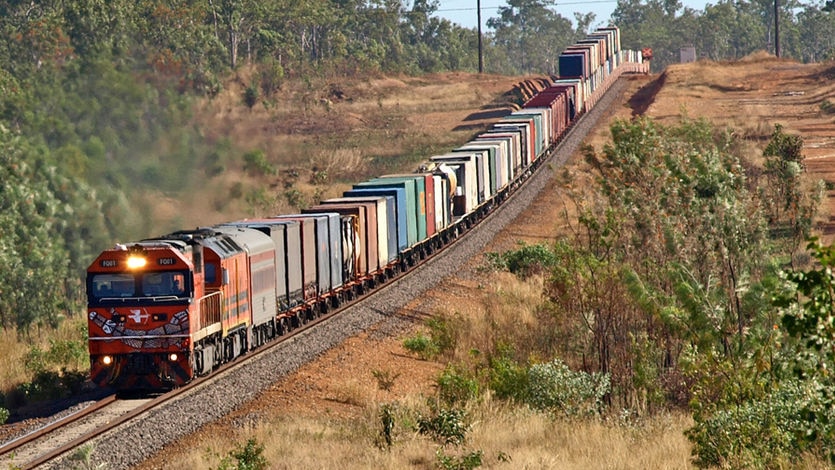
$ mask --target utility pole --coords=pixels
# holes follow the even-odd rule
[[[482,33],[481,6],[481,0],[477,0],[477,10],[478,32],[478,57],[479,61],[478,66],[478,70],[479,74],[483,74],[483,54]]]
[[[774,17],[775,25],[774,23],[775,31],[774,35],[775,47],[775,55],[779,58],[781,54],[780,48],[779,35],[779,15],[778,0],[774,0]]]

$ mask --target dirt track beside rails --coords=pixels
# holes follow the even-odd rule
[[[585,141],[599,148],[608,140],[608,122],[615,118],[629,118],[636,114],[645,114],[665,123],[673,123],[684,115],[693,118],[704,118],[733,127],[749,141],[753,148],[763,148],[776,122],[783,124],[789,133],[801,133],[806,143],[807,167],[811,177],[835,182],[835,116],[821,112],[820,103],[826,99],[835,99],[834,65],[803,65],[758,55],[736,64],[701,63],[673,66],[664,75],[624,79],[626,88]],[[177,457],[187,454],[198,442],[204,442],[255,416],[279,420],[283,417],[308,416],[329,420],[355,419],[361,415],[367,402],[386,402],[411,394],[432,395],[434,381],[442,367],[439,363],[419,360],[403,349],[402,340],[418,328],[421,321],[450,306],[462,311],[479,308],[485,294],[479,287],[484,280],[478,277],[476,268],[482,261],[482,256],[474,256],[458,273],[445,278],[440,283],[400,310],[398,316],[406,320],[396,329],[374,328],[350,338],[275,384],[256,402],[249,403],[223,419],[202,427],[197,433],[174,443],[136,468],[144,470],[176,467]],[[486,246],[484,251],[497,251],[512,247],[517,241],[540,242],[553,239],[565,227],[557,223],[567,206],[558,188],[545,188],[524,211]],[[452,128],[467,124],[465,113],[432,116],[430,126]],[[828,214],[835,213],[835,192],[829,191],[822,230],[831,235],[835,230],[835,223]],[[396,377],[390,390],[380,390],[371,371],[389,372]],[[578,178],[587,175],[576,153],[568,164]],[[458,82],[478,77],[457,75],[449,77]],[[424,118],[415,116],[408,119],[419,122]]]

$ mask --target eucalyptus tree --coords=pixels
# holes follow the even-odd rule
[[[680,48],[686,44],[692,44],[695,38],[693,34],[681,29],[681,24],[676,15],[682,8],[682,4],[677,0],[618,0],[617,6],[612,15],[612,21],[620,27],[623,40],[622,48],[640,50],[646,47],[652,48],[653,52],[652,68],[657,71],[663,70],[669,64],[678,62]],[[687,9],[687,15],[692,16],[694,11]]]
[[[506,5],[498,9],[499,16],[488,19],[487,26],[494,28],[493,41],[494,45],[505,50],[510,62],[506,71],[510,73],[556,73],[558,65],[556,61],[561,51],[584,35],[584,31],[575,31],[570,20],[563,17],[550,8],[555,4],[554,0],[509,0]]]
[[[821,8],[815,5],[807,5],[805,9],[798,13],[797,17],[798,23],[798,31],[797,44],[793,49],[796,57],[805,62],[818,62],[835,59],[835,13],[834,9]]]
[[[694,44],[699,52],[707,58],[714,60],[738,59],[754,51],[762,48],[760,39],[764,34],[764,26],[758,19],[746,2],[739,1],[723,0],[716,4],[708,4],[699,18],[699,33]]]

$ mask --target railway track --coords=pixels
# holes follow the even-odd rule
[[[127,400],[118,400],[115,395],[110,395],[78,411],[4,444],[0,449],[0,467],[24,470],[34,468],[66,452],[74,449],[107,430],[110,424],[128,419],[138,410],[143,408],[151,399]]]
[[[483,221],[459,238],[459,242],[445,246],[443,255],[430,257],[417,266],[350,304],[312,321],[306,325],[222,368],[212,375],[194,381],[187,386],[157,397],[138,400],[121,400],[109,397],[75,414],[0,447],[0,466],[11,468],[74,468],[78,464],[70,458],[80,447],[87,446],[89,465],[102,465],[109,469],[127,468],[140,462],[169,442],[195,431],[202,425],[220,418],[245,402],[257,397],[259,392],[324,351],[375,324],[388,321],[397,322],[396,310],[436,284],[482,250],[483,246],[520,213],[549,182],[553,174],[577,149],[582,141],[611,103],[623,90],[622,80],[618,80],[592,111],[578,121],[563,140],[543,161],[543,166]]]

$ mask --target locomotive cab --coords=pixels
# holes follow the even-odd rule
[[[119,245],[102,253],[88,269],[87,282],[88,317],[91,378],[97,385],[114,387],[118,389],[166,389],[185,383],[192,374],[190,362],[189,319],[194,297],[200,295],[202,279],[195,283],[191,248],[184,244],[155,242],[141,242],[131,246]]]

